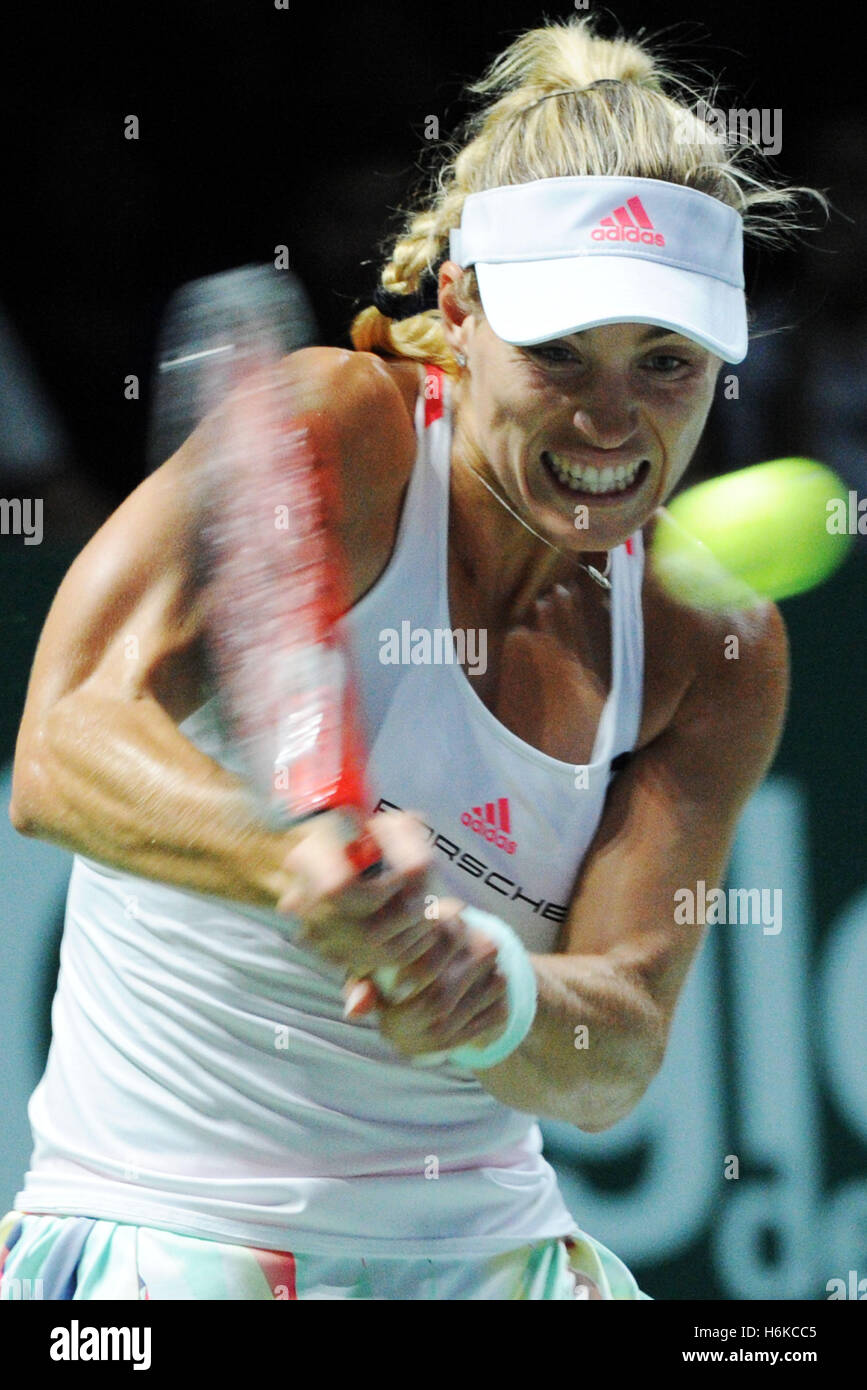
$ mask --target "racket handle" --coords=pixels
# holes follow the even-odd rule
[[[371,834],[366,831],[348,842],[345,851],[353,867],[359,876],[366,879],[375,877],[382,872],[384,865],[380,846]]]

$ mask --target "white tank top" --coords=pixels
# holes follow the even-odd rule
[[[417,1257],[486,1255],[574,1231],[534,1117],[500,1104],[468,1071],[448,1065],[421,1069],[395,1054],[370,1017],[349,1023],[342,1018],[341,972],[295,944],[293,919],[158,884],[75,855],[71,875],[48,1062],[28,1107],[35,1150],[15,1207],[26,1212],[87,1215],[276,1250]],[[450,382],[430,368],[416,407],[417,454],[391,560],[377,583],[343,620],[358,660],[358,684],[370,750],[368,779],[376,804],[424,811],[441,879],[464,901],[502,917],[535,953],[554,950],[577,872],[597,828],[614,760],[633,749],[640,724],[643,672],[641,532],[612,553],[612,686],[586,770],[551,759],[506,730],[486,708],[445,643],[431,646],[431,664],[417,664],[425,639],[448,629],[447,558],[451,419]],[[210,701],[180,726],[186,736],[225,766],[240,771],[234,752],[222,744]]]

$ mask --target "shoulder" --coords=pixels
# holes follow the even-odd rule
[[[646,561],[643,603],[649,665],[656,671],[656,679],[669,682],[669,702],[659,728],[651,731],[650,737],[663,734],[668,742],[703,754],[703,781],[717,776],[721,791],[738,789],[746,795],[765,773],[778,746],[787,708],[790,669],[788,637],[782,616],[774,602],[762,601],[749,608],[702,608],[674,598],[662,586],[654,563],[653,536],[664,509],[660,508],[644,529]]]
[[[334,428],[341,454],[344,499],[348,519],[370,513],[372,502],[388,508],[391,495],[398,496],[409,475],[416,453],[414,409],[425,368],[413,362],[387,361],[372,353],[329,347],[311,347],[297,351],[284,359],[283,368],[306,407],[322,411]]]
[[[299,350],[283,359],[284,372],[311,405],[326,410],[335,421],[339,421],[347,434],[372,429],[388,438],[395,428],[402,435],[413,428],[414,403],[424,370],[420,363],[387,361],[375,354],[340,348],[316,346]]]

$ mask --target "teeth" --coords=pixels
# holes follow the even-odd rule
[[[544,457],[559,480],[576,491],[588,492],[594,494],[611,494],[623,491],[633,483],[642,460],[628,467],[621,465],[616,468],[607,467],[601,470],[592,467],[573,464],[546,451]]]

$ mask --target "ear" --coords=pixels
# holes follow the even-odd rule
[[[460,330],[466,319],[471,316],[460,304],[455,293],[455,287],[465,272],[456,262],[448,260],[442,264],[439,271],[439,298],[444,334],[450,346],[456,350],[461,348],[464,336]]]
[[[454,291],[457,284],[465,274],[463,268],[453,261],[449,260],[441,265],[439,272],[439,286],[441,307],[451,320],[457,324],[461,323],[466,316],[467,311],[463,309],[459,305]]]

